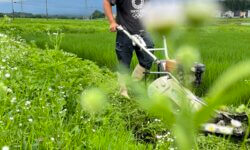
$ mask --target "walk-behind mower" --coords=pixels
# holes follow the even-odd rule
[[[185,95],[188,101],[191,105],[194,111],[199,109],[202,107],[207,107],[207,104],[189,90],[183,86],[181,82],[181,78],[175,77],[171,72],[172,68],[176,68],[177,64],[175,60],[171,60],[168,55],[168,51],[166,39],[167,38],[163,37],[163,42],[164,48],[148,49],[143,39],[140,35],[132,35],[120,25],[117,29],[125,34],[132,40],[133,44],[139,47],[143,51],[149,55],[154,61],[157,66],[158,70],[154,72],[150,71],[145,72],[146,77],[152,74],[158,76],[148,87],[148,95],[151,96],[153,95],[155,91],[159,92],[163,94],[169,98],[178,107],[180,107],[182,98],[177,96],[177,93],[181,93]],[[202,124],[201,130],[206,133],[211,133],[220,135],[224,135],[240,137],[244,137],[247,131],[248,125],[248,118],[246,114],[232,114],[225,112],[215,110],[216,115],[213,120],[208,123]],[[197,63],[190,69],[193,73],[194,77],[194,83],[197,87],[201,83],[202,79],[202,75],[205,70],[205,65]],[[164,52],[165,56],[165,60],[160,60],[151,52],[155,52],[160,51]]]

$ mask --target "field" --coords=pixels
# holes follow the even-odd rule
[[[158,120],[156,116],[149,114],[142,109],[133,100],[127,100],[119,96],[115,73],[117,62],[115,54],[115,34],[108,31],[108,23],[104,20],[85,21],[81,20],[68,20],[18,19],[13,21],[2,19],[0,25],[0,32],[8,35],[0,38],[0,49],[2,85],[0,91],[7,87],[7,93],[2,92],[0,96],[3,102],[0,108],[0,147],[6,145],[13,149],[118,149],[163,149],[176,149],[175,136],[171,134],[166,139],[158,138],[168,130],[164,123]],[[175,35],[167,38],[172,58],[181,43],[192,44],[198,48],[201,54],[202,63],[206,64],[206,72],[201,86],[196,91],[198,95],[205,96],[215,80],[226,70],[233,65],[250,58],[250,26],[244,26],[240,23],[250,22],[250,19],[221,19],[206,27],[182,34],[182,29]],[[104,112],[96,116],[92,116],[83,111],[79,102],[79,98],[82,92],[90,87],[102,87],[104,84],[106,88],[109,104]],[[227,137],[217,137],[213,135],[198,134],[196,149],[249,149],[249,143]],[[249,93],[238,97],[231,107],[235,108],[242,104],[249,105]],[[239,85],[244,85],[242,91],[248,91],[249,80],[240,81]],[[155,42],[157,47],[162,46],[160,40],[154,35]],[[131,68],[138,62],[134,58]],[[54,46],[60,46],[59,50]]]
[[[29,42],[34,42],[40,48],[44,49],[47,43],[51,47],[53,46],[48,39],[49,35],[47,34],[48,30],[52,33],[60,30],[65,34],[60,47],[64,50],[76,54],[78,57],[95,61],[100,66],[106,66],[112,70],[116,69],[117,62],[114,48],[115,46],[115,34],[108,32],[108,23],[102,20],[92,21],[80,21],[75,20],[71,21],[67,20],[41,20],[37,21],[32,19],[22,20],[17,19],[5,28],[14,28],[16,33]],[[172,42],[175,37],[170,37],[168,40],[170,50],[173,58],[176,50],[177,50],[180,43],[193,43],[199,50],[203,59],[202,61],[207,67],[204,79],[204,83],[201,88],[199,94],[201,95],[205,94],[206,88],[207,90],[222,71],[226,70],[231,65],[243,60],[245,60],[250,57],[249,46],[250,39],[248,35],[250,31],[249,26],[241,26],[240,22],[250,22],[250,20],[229,20],[220,20],[213,25],[206,28],[198,29],[196,36],[187,33],[178,38],[178,40],[173,43]],[[162,46],[161,41],[155,40],[156,44],[158,47]],[[136,65],[136,60],[135,58],[132,64],[132,68]],[[224,63],[220,63],[222,59]]]

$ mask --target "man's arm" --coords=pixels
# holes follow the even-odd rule
[[[110,30],[111,32],[115,32],[117,31],[116,27],[117,29],[118,25],[116,22],[115,18],[113,17],[112,8],[111,4],[109,0],[103,0],[103,5],[105,14],[107,17],[109,21],[110,25]]]

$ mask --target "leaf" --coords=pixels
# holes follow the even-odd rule
[[[183,98],[183,100],[181,104],[181,108],[179,113],[176,116],[176,123],[173,129],[177,139],[177,144],[178,144],[180,149],[185,150],[190,150],[194,147],[195,143],[195,136],[197,129],[194,125],[193,118],[192,106],[188,103],[188,101]]]
[[[156,115],[163,119],[166,124],[170,127],[174,124],[176,119],[176,115],[174,113],[173,106],[172,108],[171,100],[167,97],[157,93],[153,96],[152,96],[146,104],[145,106],[146,106],[149,111],[155,115]]]

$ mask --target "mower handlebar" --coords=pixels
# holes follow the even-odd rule
[[[129,36],[127,37],[133,41],[133,43],[134,43],[138,46],[152,58],[157,64],[160,63],[156,57],[156,56],[151,53],[147,48],[146,45],[142,44],[142,42],[138,39],[138,35],[132,35],[125,29],[120,25],[118,27],[117,25],[117,30],[120,31],[122,31],[125,35]]]

